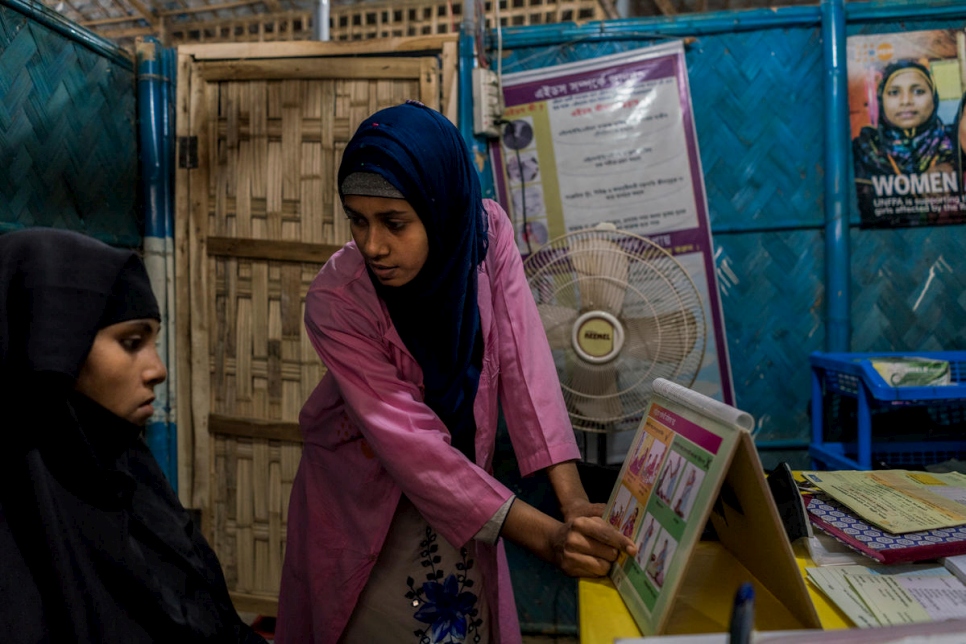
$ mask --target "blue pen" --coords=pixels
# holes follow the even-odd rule
[[[754,622],[754,589],[751,583],[745,582],[739,588],[735,595],[733,609],[731,617],[730,628],[729,644],[750,644]]]

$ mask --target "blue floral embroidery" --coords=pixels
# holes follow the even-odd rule
[[[413,577],[407,577],[407,584],[410,589],[405,595],[417,609],[413,616],[417,621],[427,624],[427,628],[413,631],[421,644],[465,643],[470,635],[472,642],[479,643],[481,639],[479,629],[483,620],[477,617],[479,612],[477,595],[467,590],[475,584],[466,574],[474,565],[473,559],[468,559],[465,547],[460,550],[461,561],[456,563],[457,573],[444,577],[444,571],[435,566],[441,562],[436,542],[437,534],[427,525],[425,540],[420,543],[423,567],[430,569],[426,576],[427,580],[417,589]]]

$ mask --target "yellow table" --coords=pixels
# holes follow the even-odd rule
[[[734,590],[744,581],[753,581],[756,593],[755,628],[760,631],[797,629],[803,627],[772,594],[757,582],[745,568],[718,542],[700,542],[695,549],[689,570],[683,582],[666,628],[668,634],[727,632],[732,608]],[[641,633],[613,584],[605,579],[580,579],[578,585],[578,619],[581,644],[612,644],[617,637],[641,637]],[[806,580],[809,593],[824,629],[850,628],[851,624],[842,612],[828,601],[821,592]],[[806,567],[814,565],[802,544],[794,544],[795,558],[804,577]]]

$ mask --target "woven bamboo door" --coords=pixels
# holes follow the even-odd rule
[[[436,58],[274,58],[235,60],[204,60],[179,52],[176,269],[178,337],[179,494],[187,507],[201,509],[203,530],[220,557],[237,609],[274,615],[284,549],[288,499],[301,451],[297,421],[300,408],[325,371],[304,334],[302,319],[306,289],[326,259],[350,237],[334,182],[344,146],[360,122],[375,110],[415,98],[439,108],[439,65]]]

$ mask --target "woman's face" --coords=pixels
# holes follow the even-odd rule
[[[933,112],[935,108],[932,91],[927,80],[919,70],[909,69],[894,74],[887,83],[883,93],[883,109],[885,117],[892,125],[904,129],[911,129],[919,126],[925,122]]]
[[[138,319],[119,323],[105,327],[99,331],[75,384],[75,389],[118,416],[138,425],[144,425],[153,413],[154,387],[164,381],[167,374],[156,348],[156,342],[159,330],[159,322],[153,319]]]
[[[350,223],[351,233],[356,244],[373,273],[382,284],[388,286],[401,286],[413,280],[427,261],[429,249],[428,237],[424,225],[409,202],[403,199],[350,195],[345,197],[344,208]]]

